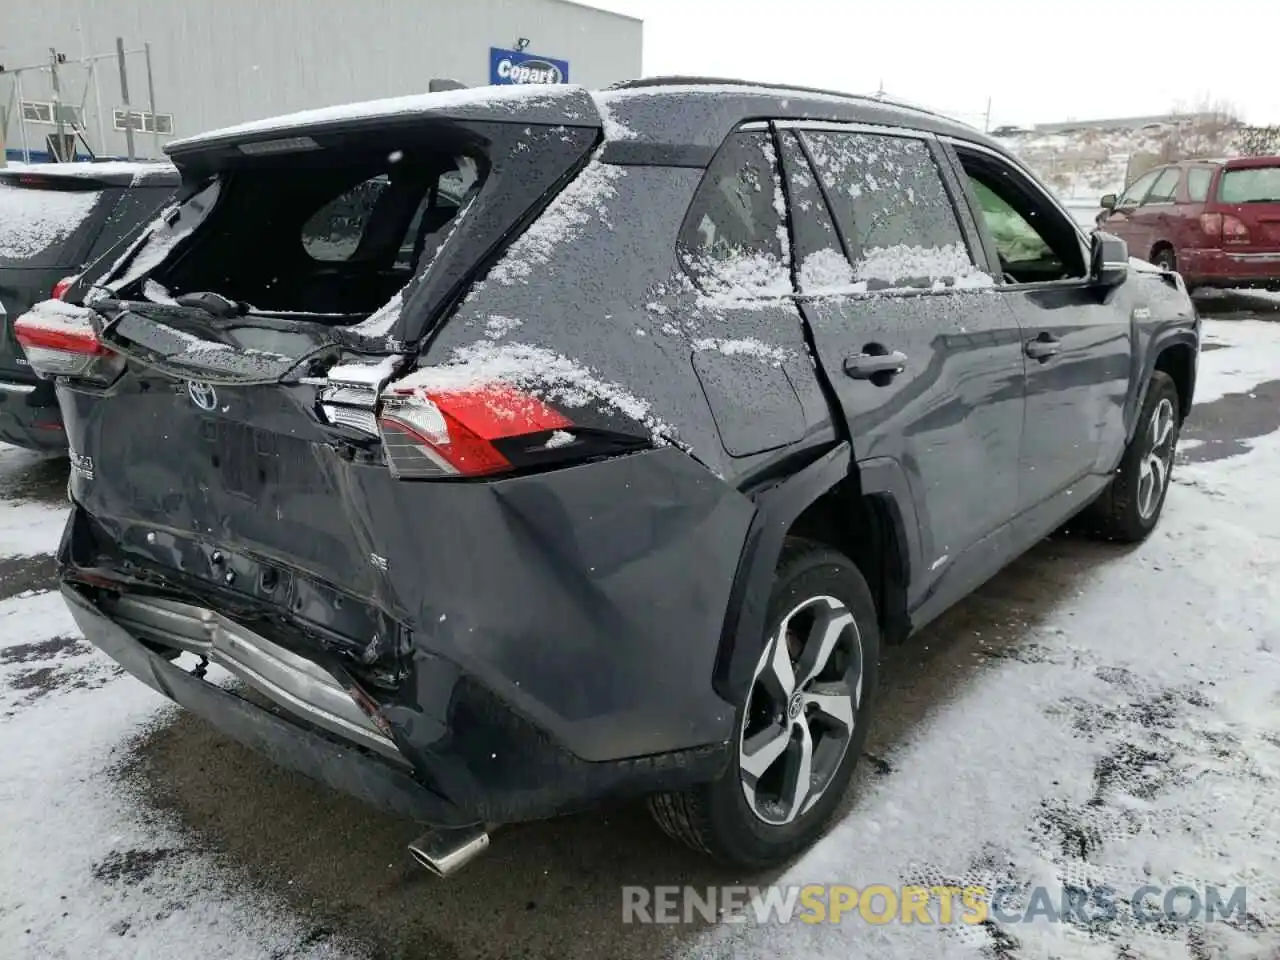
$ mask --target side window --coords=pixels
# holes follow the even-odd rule
[[[1003,266],[1008,270],[1018,264],[1042,260],[1052,256],[1052,250],[1046,241],[1017,210],[983,182],[971,178],[971,185],[985,224],[993,239]]]
[[[1081,278],[1087,276],[1087,267],[1077,228],[1032,181],[1007,162],[989,154],[957,148],[957,154],[987,233],[996,248],[1001,270],[1007,280],[1016,283],[1038,283]]]
[[[869,290],[906,287],[925,287],[988,279],[975,264],[928,143],[918,139],[874,134],[807,131],[802,134],[853,260],[854,281]]]
[[[305,252],[317,261],[333,263],[346,261],[355,255],[371,219],[378,200],[390,182],[384,174],[356,185],[317,210],[302,227],[301,239]]]
[[[1181,175],[1181,171],[1175,167],[1164,170],[1156,180],[1143,202],[1144,204],[1163,203],[1169,203],[1173,202]]]
[[[786,209],[773,141],[767,131],[737,133],[730,136],[718,151],[694,197],[678,239],[678,255],[686,270],[706,289],[745,295],[781,295],[791,292],[789,241],[785,217]]]
[[[796,133],[787,131],[782,138],[782,164],[787,184],[792,230],[795,242],[798,287],[801,293],[848,292],[854,281],[853,265],[848,258],[825,201]]]
[[[1125,190],[1117,204],[1117,207],[1134,207],[1141,203],[1148,191],[1159,177],[1163,171],[1157,169],[1142,176]]]
[[[1198,203],[1207,201],[1207,199],[1213,173],[1212,169],[1204,167],[1196,167],[1187,170],[1187,190],[1190,201]]]

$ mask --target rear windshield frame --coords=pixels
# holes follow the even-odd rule
[[[395,296],[356,312],[338,310],[293,311],[283,302],[253,305],[266,315],[295,313],[320,319],[327,313],[336,330],[357,332],[358,322],[344,328],[335,324],[361,319],[400,302],[399,315],[379,336],[402,342],[415,341],[427,330],[431,320],[464,289],[466,282],[531,216],[531,212],[584,163],[599,135],[599,126],[567,127],[500,121],[416,120],[412,123],[389,121],[375,132],[368,129],[314,137],[319,150],[246,157],[227,150],[179,157],[184,183],[177,206],[165,212],[171,217],[212,177],[223,177],[227,188],[192,231],[142,274],[128,266],[145,255],[151,240],[139,241],[96,284],[109,286],[110,297],[140,298],[144,283],[183,277],[185,262],[216,246],[205,238],[216,236],[220,210],[236,196],[236,177],[251,178],[256,170],[279,169],[333,155],[324,151],[351,150],[353,171],[384,147],[407,138],[433,143],[437,156],[469,156],[488,168],[482,188],[454,217],[434,258],[424,256]],[[205,289],[239,299],[234,290]],[[165,229],[152,224],[147,234]],[[207,221],[210,232],[201,236]]]

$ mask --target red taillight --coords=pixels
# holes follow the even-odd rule
[[[1250,239],[1250,233],[1248,228],[1237,216],[1221,213],[1202,213],[1199,218],[1201,228],[1207,237],[1225,243],[1248,243]]]
[[[503,383],[463,389],[435,390],[391,386],[383,395],[378,422],[390,469],[395,476],[406,479],[451,476],[482,476],[510,470],[513,465],[508,454],[519,448],[521,438],[533,439],[574,426],[570,419],[541,400]],[[547,440],[547,449],[556,446]]]
[[[14,333],[33,372],[46,377],[71,377],[109,384],[119,374],[124,360],[100,342],[88,318],[86,308],[70,306],[59,301],[46,301],[20,317],[13,324]]]
[[[63,278],[54,284],[51,293],[52,299],[61,300],[78,278],[74,276]]]
[[[1223,214],[1222,239],[1224,243],[1248,243],[1250,239],[1250,233],[1248,227],[1238,218],[1229,214]]]

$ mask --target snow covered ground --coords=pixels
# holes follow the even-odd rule
[[[1280,323],[1208,320],[1197,403],[1161,526],[1145,545],[1130,551],[1069,536],[1049,540],[912,643],[886,656],[879,716],[843,819],[820,845],[785,871],[755,877],[724,872],[670,844],[630,808],[498,832],[490,854],[447,883],[427,877],[400,849],[412,829],[274,771],[177,712],[82,641],[49,582],[64,509],[65,466],[0,446],[0,945],[0,955],[20,957],[531,957],[822,958],[937,957],[1275,960],[1280,954],[1280,499]],[[1231,923],[1142,925],[1122,910],[1114,924],[919,925],[706,923],[640,928],[621,925],[622,884],[774,883],[1082,886],[1247,887],[1247,916]]]

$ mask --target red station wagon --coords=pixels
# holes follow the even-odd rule
[[[1117,198],[1113,193],[1102,197],[1098,227],[1125,240],[1132,254],[1181,273],[1188,287],[1264,287],[1280,290],[1280,156],[1222,160],[1191,160],[1163,166],[1142,175]]]

